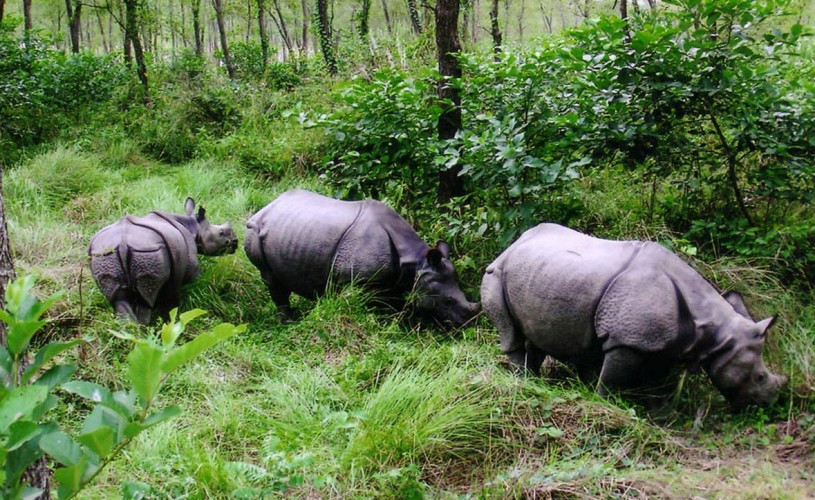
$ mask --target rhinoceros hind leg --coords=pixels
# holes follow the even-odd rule
[[[606,353],[603,362],[597,389],[598,394],[604,397],[608,396],[611,390],[629,389],[636,386],[640,383],[640,378],[643,359],[642,354],[632,349],[625,347],[618,347]]]
[[[262,280],[266,285],[272,300],[276,306],[278,315],[283,323],[288,323],[293,321],[296,319],[296,315],[292,309],[290,303],[290,299],[291,291],[281,286],[274,281],[270,273],[263,272],[262,275]]]
[[[129,301],[123,297],[119,297],[113,299],[113,308],[120,317],[139,323],[137,315],[134,311]]]

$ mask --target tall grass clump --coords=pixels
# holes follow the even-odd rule
[[[341,458],[344,467],[351,471],[368,472],[387,470],[412,464],[422,466],[447,463],[451,461],[477,461],[490,449],[495,422],[493,412],[495,404],[490,386],[471,380],[471,371],[453,362],[438,366],[425,361],[413,366],[396,365],[385,375],[383,380],[365,399],[361,406],[362,417]]]
[[[9,198],[24,199],[26,204],[57,210],[62,209],[67,202],[77,197],[91,195],[108,185],[117,184],[121,179],[117,173],[105,167],[96,155],[84,152],[74,146],[57,145],[53,150],[35,157],[9,172],[7,186]]]

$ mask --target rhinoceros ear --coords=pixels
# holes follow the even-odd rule
[[[200,206],[197,214],[196,219],[199,223],[205,220],[206,218],[206,212],[204,208]]]
[[[441,251],[437,248],[431,248],[427,253],[426,258],[428,265],[435,269],[440,269],[442,260],[444,257]]]
[[[185,211],[186,215],[190,216],[193,215],[194,210],[195,206],[195,202],[193,198],[189,197],[188,197],[185,202]]]
[[[744,317],[748,319],[753,320],[747,308],[742,295],[738,292],[734,291],[730,291],[723,294],[723,298],[732,306],[735,311]]]
[[[439,240],[436,245],[436,249],[440,252],[443,257],[449,259],[450,255],[450,246],[445,242],[441,240]]]
[[[767,330],[772,327],[775,322],[776,318],[774,316],[765,319],[756,323],[758,335],[756,336],[762,337],[766,336]]]

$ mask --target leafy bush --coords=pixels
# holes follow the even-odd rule
[[[56,357],[80,343],[82,339],[60,342],[51,342],[39,348],[31,364],[22,367],[32,337],[47,321],[41,317],[62,294],[54,294],[42,303],[31,293],[36,281],[30,275],[9,284],[6,291],[6,311],[0,311],[0,319],[8,326],[6,346],[0,346],[0,463],[2,470],[0,488],[4,498],[22,498],[37,494],[37,490],[24,484],[21,479],[23,471],[45,452],[63,467],[56,470],[54,476],[59,484],[59,498],[73,498],[89,483],[140,433],[181,413],[180,407],[172,405],[158,411],[151,411],[162,385],[170,374],[210,347],[227,338],[245,330],[245,325],[221,324],[180,346],[175,345],[188,323],[206,312],[195,310],[180,314],[176,323],[176,309],[170,313],[170,322],[162,327],[159,338],[151,336],[143,339],[124,334],[119,336],[134,342],[135,346],[127,358],[127,374],[131,390],[114,392],[90,381],[68,381],[76,368],[71,364],[55,365],[38,374]],[[54,421],[45,421],[45,414],[59,404],[59,399],[52,393],[57,386],[96,404],[77,435],[73,436],[59,429]]]
[[[0,152],[14,158],[19,148],[35,144],[56,134],[64,125],[85,120],[89,112],[98,108],[110,100],[116,88],[126,80],[125,68],[108,56],[96,56],[86,53],[66,55],[53,49],[49,49],[44,41],[31,34],[24,43],[13,35],[10,25],[4,23],[0,28]]]

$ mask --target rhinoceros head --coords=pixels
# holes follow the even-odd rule
[[[785,376],[771,373],[762,360],[762,352],[765,342],[767,331],[775,321],[773,317],[757,322],[753,322],[739,294],[729,294],[724,297],[733,307],[736,314],[719,329],[719,338],[725,340],[719,346],[716,353],[712,353],[713,360],[708,370],[710,377],[714,384],[733,406],[737,408],[749,404],[765,405],[772,403],[778,395],[780,389],[789,379]]]
[[[454,267],[450,259],[450,246],[446,243],[440,240],[434,248],[430,248],[423,259],[417,267],[417,277],[414,291],[416,295],[414,305],[418,311],[427,314],[439,321],[457,327],[463,325],[472,319],[478,312],[480,308],[479,304],[468,301],[458,285]]]
[[[223,255],[229,253],[234,253],[237,247],[237,238],[229,222],[219,225],[210,223],[206,218],[206,210],[200,206],[197,213],[194,217],[198,227],[196,238],[197,251],[201,254],[211,256]],[[185,204],[186,215],[193,216],[195,208],[195,202],[192,198],[188,198]]]

